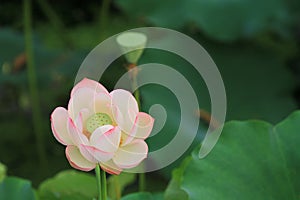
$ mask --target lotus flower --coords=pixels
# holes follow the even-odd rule
[[[144,140],[149,136],[153,127],[154,119],[149,115],[143,112],[139,112],[138,105],[135,99],[130,92],[122,89],[116,89],[109,93],[104,86],[95,81],[85,78],[72,89],[67,111],[64,107],[57,107],[53,112],[51,116],[51,126],[53,134],[57,141],[66,146],[66,156],[71,166],[82,171],[89,171],[95,168],[98,163],[102,169],[111,174],[119,174],[123,169],[127,169],[135,167],[141,163],[147,156],[148,152],[148,146]]]

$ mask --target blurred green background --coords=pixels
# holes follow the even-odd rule
[[[228,101],[227,120],[262,119],[272,123],[277,123],[300,106],[300,1],[296,0],[176,0],[134,0],[72,1],[36,0],[32,2],[32,12],[33,44],[39,104],[34,106],[29,86],[27,59],[25,52],[23,4],[19,1],[1,0],[0,5],[0,144],[0,161],[8,167],[8,174],[22,177],[32,180],[35,187],[43,180],[61,170],[70,168],[64,154],[64,147],[57,142],[52,135],[50,127],[50,114],[57,105],[66,107],[78,68],[85,57],[95,46],[108,37],[129,29],[148,26],[156,26],[174,29],[184,33],[196,40],[207,50],[219,68],[225,84]],[[158,135],[148,140],[150,149],[157,149],[168,142],[172,138],[180,120],[180,110],[175,97],[168,89],[157,85],[141,87],[142,109],[147,111],[150,106],[157,103],[162,104],[169,114],[165,126]],[[183,59],[170,53],[156,50],[145,50],[139,63],[157,62],[171,66],[184,75],[194,88],[199,98],[201,109],[210,111],[210,103],[208,94],[205,84],[200,76],[194,73],[192,66]],[[111,90],[118,79],[126,70],[124,57],[114,61],[100,82]],[[46,165],[41,165],[37,148],[38,144],[33,125],[33,109],[37,105],[40,109],[39,123],[42,146],[46,154]],[[162,170],[154,176],[162,178],[162,185],[169,179],[171,170],[175,165]],[[199,144],[208,123],[201,122],[195,144]]]

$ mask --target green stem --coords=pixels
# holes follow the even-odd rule
[[[139,109],[141,108],[140,93],[138,89],[137,88],[137,77],[133,75],[132,78],[132,88],[135,89],[136,89],[134,93],[135,98],[138,104]]]
[[[49,3],[45,0],[36,0],[36,1],[40,7],[41,9],[49,20],[52,25],[57,28],[65,27],[64,26],[64,25],[56,13],[52,8]]]
[[[100,171],[101,175],[101,188],[102,196],[102,200],[107,200],[107,187],[106,178],[106,174],[104,170],[102,170]]]
[[[105,32],[107,24],[107,21],[109,13],[110,1],[112,0],[102,0],[102,2],[100,14],[100,27],[101,35],[100,33],[101,39],[100,37],[101,41],[104,40],[105,36]]]
[[[40,107],[40,102],[38,93],[37,80],[35,68],[34,57],[33,45],[32,34],[32,22],[31,15],[32,9],[31,0],[24,0],[24,23],[25,45],[25,49],[27,61],[27,72],[29,87],[33,120],[33,126],[36,139],[37,145],[38,156],[42,167],[45,169],[46,164],[46,155],[44,147],[43,135],[44,133],[41,120],[42,118]]]
[[[101,197],[102,193],[101,180],[100,168],[99,164],[97,164],[95,170],[97,182],[98,196],[98,200],[99,200],[103,199]]]
[[[139,179],[139,190],[140,192],[144,192],[146,188],[146,177],[144,173],[141,173],[138,175]]]
[[[138,104],[139,109],[141,109],[141,106],[140,93],[138,89],[137,79],[138,71],[136,70],[139,70],[135,68],[136,66],[136,64],[131,64],[131,67],[128,68],[128,70],[132,69],[131,78],[132,79],[131,81],[132,89],[135,90],[134,95],[136,100]],[[146,177],[144,173],[140,173],[138,176],[139,191],[141,192],[145,191],[146,187]]]
[[[37,0],[37,2],[41,9],[44,13],[48,19],[50,23],[56,31],[60,36],[62,40],[68,47],[72,47],[72,41],[67,36],[64,24],[63,22],[55,11],[47,1],[48,0]]]
[[[119,177],[118,175],[114,175],[113,178],[115,189],[114,187],[116,195],[114,196],[116,196],[116,200],[120,200],[121,198],[121,188],[120,184]]]

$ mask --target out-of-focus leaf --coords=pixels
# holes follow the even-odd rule
[[[110,176],[107,182],[108,184],[107,189],[108,187],[108,196],[109,196],[111,200],[115,200],[120,199],[120,198],[122,195],[122,193],[126,186],[127,186],[133,183],[136,179],[136,174],[132,173],[126,173],[124,172],[119,175],[114,175]]]
[[[195,23],[204,33],[213,38],[224,41],[231,41],[239,38],[252,36],[260,32],[271,30],[279,26],[283,29],[287,27],[290,19],[288,13],[286,2],[281,0],[265,0],[267,1],[251,0],[234,1],[232,0],[217,0],[213,1],[209,0],[192,0],[188,1],[176,0],[167,0],[163,1],[155,0],[150,1],[144,0],[137,1],[133,0],[117,0],[115,3],[131,17],[145,19],[149,22],[157,26],[172,28],[181,28],[190,23]]]
[[[36,38],[34,42],[35,62],[35,67],[37,75],[39,87],[41,91],[52,83],[64,78],[65,79],[75,74],[85,56],[86,52],[80,51],[72,52],[68,52],[61,50],[50,50],[43,46]],[[9,46],[9,49],[0,49],[0,55],[1,53],[0,62],[1,68],[0,79],[0,83],[4,83],[17,84],[23,86],[24,89],[27,84],[26,61],[26,57],[24,53],[24,46],[23,35],[17,32],[13,32],[12,30],[8,29],[4,29],[0,31],[0,44],[4,46]],[[18,62],[18,59],[23,59],[23,62]]]
[[[264,49],[259,49],[252,46],[246,47],[228,46],[224,46],[202,41],[204,46],[214,60],[222,76],[226,91],[228,101],[227,120],[238,119],[238,120],[253,119],[259,119],[269,121],[275,123],[283,119],[283,117],[297,108],[296,104],[292,96],[292,92],[296,84],[296,82],[287,68],[283,60],[276,55]],[[188,62],[176,55],[169,53],[147,49],[139,62],[142,64],[154,62],[169,66],[175,69],[184,76],[190,82],[198,97],[200,108],[210,111],[210,99],[206,85],[201,76]],[[180,107],[175,95],[170,92],[168,88],[159,87],[156,85],[141,87],[143,108],[147,110],[149,106],[157,103],[166,106],[167,110],[171,110],[176,113],[169,117],[175,117],[171,122],[178,126],[178,119]]]
[[[7,170],[5,165],[0,162],[0,182],[2,182],[2,181],[6,176],[6,170]]]
[[[234,121],[226,123],[222,134],[217,144],[211,153],[203,159],[198,159],[199,147],[194,151],[191,157],[180,169],[183,172],[181,177],[180,186],[188,195],[190,200],[206,199],[207,200],[222,199],[226,200],[237,199],[279,200],[284,199],[296,200],[299,199],[300,193],[299,189],[300,187],[300,153],[298,149],[300,138],[300,110],[292,114],[286,119],[275,126],[262,121],[245,121],[247,122]],[[175,176],[175,180],[179,178]]]
[[[274,123],[278,123],[280,121],[286,116],[297,108],[295,101],[291,93],[296,85],[296,82],[286,65],[284,60],[277,55],[263,48],[251,47],[224,46],[205,43],[203,45],[211,55],[220,70],[225,86],[228,103],[227,108],[227,120],[233,120],[259,119]]]
[[[91,50],[97,45],[105,39],[113,35],[132,28],[142,26],[144,25],[133,20],[129,20],[114,14],[115,15],[110,15],[109,22],[105,28],[105,29],[100,25],[98,21],[92,22],[87,24],[85,23],[78,26],[72,27],[68,29],[66,27],[65,33],[66,35],[72,43],[72,48],[77,50],[80,49],[84,49]],[[66,43],[63,37],[60,36],[55,29],[50,29],[48,24],[38,26],[37,33],[40,37],[43,42],[47,47],[54,48],[66,48]]]
[[[140,199],[145,200],[163,200],[163,195],[161,193],[155,194],[154,194],[143,192],[139,193],[135,193],[124,196],[121,200],[142,200]]]
[[[1,161],[5,163],[9,166],[11,173],[20,176],[31,177],[33,184],[36,184],[51,174],[64,168],[67,164],[65,157],[59,156],[64,153],[59,148],[55,138],[51,135],[49,116],[53,109],[59,105],[65,106],[69,97],[69,92],[73,85],[76,72],[86,53],[81,51],[72,52],[68,51],[48,49],[44,46],[35,37],[34,44],[37,79],[42,112],[45,117],[42,118],[44,130],[45,131],[39,134],[44,134],[43,138],[48,142],[44,144],[48,150],[48,160],[55,164],[45,170],[40,167],[36,168],[36,161],[37,153],[35,144],[32,143],[33,133],[31,119],[31,109],[32,105],[28,94],[28,81],[26,63],[26,56],[24,60],[24,37],[21,32],[17,32],[7,28],[0,29],[0,45],[7,48],[0,48],[0,105],[1,109],[0,116],[1,123],[0,128],[7,131],[0,132],[0,153]],[[49,174],[45,173],[46,170]]]
[[[297,108],[296,104],[292,96],[293,89],[296,85],[296,82],[286,67],[283,60],[277,56],[263,49],[258,49],[252,46],[246,47],[226,46],[226,47],[216,44],[203,41],[203,45],[211,55],[215,61],[219,69],[223,79],[226,91],[227,99],[227,112],[226,116],[227,120],[238,119],[238,120],[253,119],[260,119],[276,123],[291,112]],[[140,88],[142,100],[142,110],[148,112],[152,105],[159,104],[165,109],[167,116],[164,126],[157,134],[147,140],[151,151],[157,150],[168,144],[173,138],[177,132],[180,122],[186,125],[184,131],[188,137],[191,134],[190,117],[195,117],[195,113],[191,113],[187,116],[182,116],[181,108],[175,93],[164,85],[150,84]],[[190,83],[198,98],[199,104],[199,108],[209,111],[211,107],[210,98],[207,87],[200,74],[186,61],[180,57],[169,52],[147,49],[142,56],[140,60],[140,64],[153,63],[160,63],[171,67],[184,76],[186,80]],[[207,123],[200,119],[200,124],[197,136],[190,150],[200,143],[203,137]],[[169,167],[162,169],[163,173],[169,175],[173,167],[180,163],[180,159]],[[158,119],[153,129],[156,130],[158,124],[162,121],[162,116],[152,116]],[[140,81],[144,81],[146,74],[138,77]]]
[[[97,189],[97,185],[95,177],[83,172],[79,172],[72,170],[68,170],[59,173],[53,178],[51,178],[43,182],[39,187],[38,192],[40,199],[47,200],[63,199],[66,200],[75,200],[92,199],[98,196]]]
[[[6,177],[0,184],[0,199],[3,200],[21,200],[19,199],[26,200],[35,200],[36,198],[34,192],[34,191],[31,186],[31,183],[27,180],[15,177]]]

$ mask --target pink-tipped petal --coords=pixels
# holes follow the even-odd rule
[[[65,150],[66,156],[71,166],[76,169],[84,171],[89,171],[95,168],[96,164],[89,161],[82,156],[79,150],[76,146],[70,145],[68,145]]]
[[[132,128],[137,114],[139,111],[137,102],[131,93],[125,90],[121,89],[116,89],[110,93],[111,95],[112,101],[112,105],[113,107],[117,107],[119,109],[113,109],[113,113],[114,117],[115,120],[122,130],[128,134],[130,134]],[[120,114],[123,116],[118,116],[116,115]],[[116,111],[120,111],[117,114]]]
[[[119,175],[122,171],[122,169],[117,166],[112,160],[110,160],[106,162],[100,164],[101,168],[108,173],[114,175]]]
[[[120,124],[124,124],[124,119],[125,119],[119,108],[116,106],[112,105],[111,107],[112,113],[112,118],[114,122],[120,126]]]
[[[112,153],[102,151],[92,146],[84,145],[80,145],[79,148],[81,153],[85,158],[91,162],[95,163],[104,162],[105,162],[111,159],[112,158],[114,154]]]
[[[124,146],[128,144],[134,139],[146,139],[150,134],[152,130],[154,122],[154,118],[153,118],[148,114],[143,112],[139,112],[137,115],[136,119],[130,134],[122,144],[122,146]]]
[[[83,109],[87,109],[91,111],[92,111],[91,104],[91,102],[95,101],[95,96],[96,98],[97,93],[93,92],[95,91],[89,88],[80,88],[76,90],[72,96],[69,101],[68,108],[69,116],[73,119],[74,119],[78,116],[79,112]]]
[[[90,162],[95,163],[97,163],[97,161],[94,157],[93,155],[93,151],[88,149],[89,146],[83,145],[82,144],[77,147],[79,148],[81,155],[82,153],[82,156]]]
[[[105,152],[115,152],[118,148],[120,143],[121,137],[121,131],[118,127],[114,127],[110,125],[106,125],[98,128],[94,131],[90,139],[90,144],[97,148],[97,149],[101,150]]]
[[[73,144],[77,145],[78,147],[81,144],[88,144],[88,140],[85,135],[81,132],[80,132],[71,118],[68,119],[68,123],[67,125],[68,131],[73,142]]]
[[[147,156],[148,151],[148,147],[144,140],[134,140],[129,144],[125,146],[119,148],[114,157],[113,158],[114,163],[121,168],[132,168],[136,166],[142,162]]]
[[[75,121],[74,120],[75,125],[81,133],[82,131],[83,133],[83,126],[87,119],[92,115],[94,114],[92,112],[87,109],[82,109],[79,113]]]
[[[92,144],[93,144],[97,142],[103,135],[105,133],[110,130],[114,128],[114,126],[110,125],[105,125],[103,126],[102,126],[96,129],[92,134],[90,138],[91,145]]]
[[[76,128],[77,126],[78,131],[82,132],[83,130],[83,117],[81,112],[80,112],[77,117],[75,121],[74,121]]]
[[[148,114],[143,112],[139,112],[136,118],[135,123],[132,130],[132,134],[130,135],[134,135],[135,138],[140,139],[146,139],[150,134],[152,130],[154,122],[154,118],[153,118]]]
[[[51,126],[54,136],[61,144],[66,145],[73,144],[73,143],[69,135],[67,128],[68,116],[69,118],[68,113],[66,109],[62,107],[58,107],[52,112],[51,117]]]
[[[101,92],[109,94],[108,93],[108,92],[104,86],[103,86],[99,83],[97,81],[86,78],[84,78],[84,79],[77,83],[73,88],[71,92],[71,98],[77,90],[81,88],[88,88],[92,89],[95,93],[97,93]]]
[[[112,118],[113,118],[111,104],[111,98],[109,94],[103,93],[98,93],[95,97],[94,101],[92,101],[90,107],[93,113],[103,113],[107,114]]]

